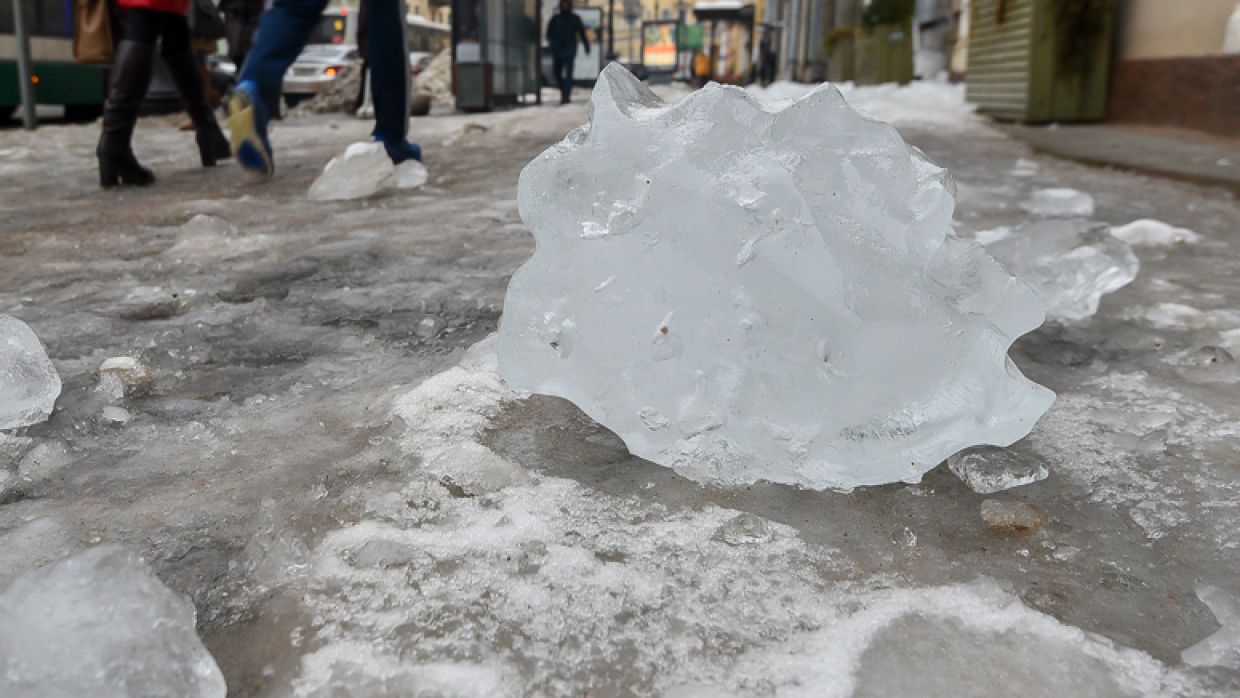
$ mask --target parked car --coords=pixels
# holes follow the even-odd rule
[[[415,76],[419,74],[427,68],[433,60],[436,54],[429,52],[414,51],[409,53],[411,74]]]
[[[323,91],[333,84],[342,70],[359,57],[356,45],[335,45],[315,44],[307,46],[285,74],[283,88],[284,100],[291,106],[303,100],[311,98]]]

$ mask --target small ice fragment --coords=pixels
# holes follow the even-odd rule
[[[195,610],[189,600],[167,589],[137,554],[117,545],[102,545],[18,576],[0,595],[0,694],[8,698],[33,698],[81,696],[175,696],[187,698],[225,698],[226,684],[218,667],[195,633]]]
[[[957,454],[948,459],[948,468],[973,491],[980,494],[989,494],[1040,481],[1048,477],[1048,471],[1042,463],[1031,457],[1018,457],[1009,450],[995,447],[976,447]]]
[[[437,316],[429,315],[420,320],[418,325],[415,330],[415,334],[420,338],[425,339],[430,339],[436,337],[446,324],[443,319]]]
[[[386,181],[386,187],[401,189],[416,189],[425,184],[429,176],[427,168],[420,162],[415,160],[408,160],[395,166],[393,171]]]
[[[1163,222],[1151,219],[1139,219],[1125,225],[1112,227],[1110,231],[1112,235],[1132,245],[1165,246],[1179,244],[1195,243],[1202,239],[1200,235],[1191,230],[1175,227]]]
[[[324,201],[352,200],[372,196],[382,188],[395,171],[395,167],[380,142],[358,142],[350,145],[343,154],[332,159],[312,185],[308,195],[311,200]]]
[[[977,231],[974,235],[974,239],[983,246],[987,246],[1011,236],[1012,228],[1008,226],[1002,226],[994,229]]]
[[[1046,217],[1091,217],[1096,209],[1092,195],[1070,188],[1049,188],[1035,191],[1030,200],[1022,203],[1021,207],[1033,214]]]
[[[99,368],[100,382],[98,389],[111,403],[118,403],[128,396],[147,386],[152,380],[152,376],[148,368],[136,359],[131,357],[113,357],[104,361]]]
[[[1183,651],[1181,656],[1185,663],[1194,666],[1222,666],[1240,670],[1240,600],[1219,588],[1202,584],[1195,590],[1199,599],[1208,606],[1221,626],[1219,630]]]
[[[44,441],[31,448],[21,459],[18,469],[18,474],[22,480],[29,482],[39,482],[47,480],[73,461],[73,458],[64,444],[59,441]]]
[[[712,84],[669,106],[617,64],[602,73],[593,93],[587,139],[580,129],[539,156],[520,174],[520,214],[537,239],[536,253],[512,278],[500,326],[499,361],[503,377],[516,391],[564,396],[622,438],[633,453],[699,481],[736,485],[763,480],[821,489],[914,480],[959,449],[980,443],[1009,444],[1027,434],[1054,397],[1019,374],[1005,354],[1014,339],[1040,325],[1045,317],[1036,295],[976,245],[952,234],[953,187],[946,173],[905,143],[894,128],[859,115],[831,84],[815,87],[793,105],[761,103],[744,91]],[[600,278],[612,278],[606,293],[594,293]]]
[[[1012,176],[1025,177],[1030,177],[1038,173],[1039,167],[1038,162],[1024,158],[1018,158],[1011,171]]]
[[[1047,220],[1021,226],[1002,239],[987,245],[987,249],[1020,279],[1032,287],[1045,305],[1048,318],[1063,321],[1081,321],[1097,313],[1102,296],[1125,286],[1135,278],[1140,268],[1139,260],[1126,243],[1108,234],[1100,227],[1087,221],[1065,220]]]
[[[1016,502],[992,499],[986,499],[981,504],[980,513],[984,522],[989,528],[1002,532],[1024,532],[1042,527],[1045,522],[1044,517],[1038,509],[1030,504],[1022,502]]]
[[[119,426],[126,424],[132,419],[131,413],[123,408],[113,405],[106,405],[101,412],[101,418],[104,422]]]
[[[774,539],[775,534],[768,522],[761,517],[750,513],[741,513],[721,525],[716,531],[713,538],[732,546],[757,545],[768,543]]]
[[[14,429],[40,423],[51,415],[55,402],[61,391],[61,380],[39,339],[26,323],[7,315],[0,315],[0,430]]]

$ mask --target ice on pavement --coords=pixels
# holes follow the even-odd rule
[[[788,108],[765,106],[744,91],[715,84],[669,107],[620,67],[608,67],[593,94],[591,121],[523,169],[518,192],[521,214],[539,242],[534,256],[511,279],[500,330],[500,359],[504,377],[518,390],[566,397],[623,438],[632,452],[698,480],[735,484],[764,480],[819,489],[918,480],[921,474],[961,448],[977,444],[1008,445],[1024,436],[1054,399],[1050,392],[1026,380],[1005,355],[1012,340],[1042,324],[1038,298],[976,245],[951,235],[953,196],[948,175],[905,144],[893,128],[860,116],[827,84]]]
[[[17,577],[0,594],[0,694],[8,698],[78,698],[84,696],[114,696],[120,698],[224,698],[227,689],[220,670],[195,633],[195,610],[188,600],[167,589],[136,553],[117,545],[102,545]]]
[[[1175,227],[1161,221],[1150,219],[1139,219],[1127,224],[1112,227],[1110,232],[1114,236],[1132,245],[1165,246],[1170,245],[1195,243],[1200,241],[1200,235],[1193,231],[1183,228]]]
[[[1046,217],[1065,218],[1086,218],[1092,216],[1095,210],[1094,199],[1090,194],[1070,188],[1048,188],[1034,191],[1030,199],[1020,205],[1026,210],[1035,215]]]
[[[1207,605],[1222,627],[1217,631],[1182,652],[1182,659],[1187,663],[1194,666],[1224,666],[1232,668],[1240,668],[1240,600],[1218,587],[1201,584],[1196,591],[1198,598]]]
[[[424,164],[411,160],[394,166],[380,142],[355,142],[347,147],[343,153],[329,161],[323,172],[311,186],[308,196],[311,200],[322,201],[353,200],[372,196],[386,188],[403,189],[415,189],[427,182],[428,174]]]
[[[954,455],[948,459],[948,467],[956,475],[973,491],[980,494],[989,494],[1040,481],[1048,477],[1049,473],[1044,464],[1035,458],[1021,457],[1009,450],[991,447],[977,447]]]
[[[1136,277],[1140,267],[1139,261],[1128,244],[1108,234],[1105,227],[1082,220],[1046,220],[1023,225],[1008,235],[987,244],[985,248],[1020,279],[1031,286],[1045,305],[1047,318],[1061,321],[1082,321],[1096,314],[1103,296],[1127,285]]]
[[[406,427],[401,447],[419,463],[440,462],[435,469],[408,468],[400,485],[365,483],[347,496],[362,505],[350,520],[321,536],[311,553],[307,579],[292,591],[310,628],[293,628],[292,636],[313,632],[314,648],[302,656],[292,692],[301,698],[427,694],[450,696],[597,695],[749,696],[994,695],[1156,695],[1168,671],[1155,659],[1034,611],[989,578],[954,584],[853,584],[854,561],[821,553],[788,524],[712,504],[672,507],[634,495],[627,485],[614,493],[546,472],[528,472],[490,445],[488,436],[521,399],[499,378],[493,337],[472,347],[458,365],[433,376],[395,401],[394,410]],[[455,486],[485,452],[493,476],[482,490],[461,493]],[[910,681],[923,682],[931,691],[906,690]]]
[[[372,196],[382,188],[388,178],[396,170],[391,160],[387,155],[381,142],[357,142],[348,146],[343,154],[332,159],[325,167],[323,172],[311,186],[308,196],[311,200],[325,201],[350,200]]]
[[[42,344],[31,328],[22,321],[7,315],[0,315],[0,430],[14,429],[40,423],[51,415],[55,402],[61,391],[61,380]]]

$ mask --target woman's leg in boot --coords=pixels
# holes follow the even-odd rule
[[[202,164],[207,167],[214,166],[218,160],[230,157],[231,153],[228,140],[222,133],[209,102],[199,67],[192,50],[187,22],[184,17],[174,15],[167,18],[164,23],[162,35],[161,54],[177,89],[195,126],[197,143]]]
[[[117,46],[110,76],[108,96],[104,108],[102,134],[97,148],[101,185],[108,188],[120,183],[142,186],[152,184],[155,175],[138,163],[132,151],[132,137],[140,106],[150,83],[154,53],[154,43],[161,22],[160,13],[141,9],[134,9],[126,12],[122,21],[123,37]]]

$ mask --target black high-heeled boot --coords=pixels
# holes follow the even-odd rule
[[[110,79],[109,91],[104,110],[102,131],[96,152],[99,164],[101,187],[113,187],[120,183],[145,187],[155,181],[153,173],[138,162],[132,151],[131,141],[139,109],[150,82],[154,47],[123,39],[116,48]]]
[[[205,168],[215,166],[219,160],[231,157],[231,150],[229,141],[220,128],[208,100],[199,68],[191,50],[186,50],[162,56],[196,130],[196,139],[202,164]]]

